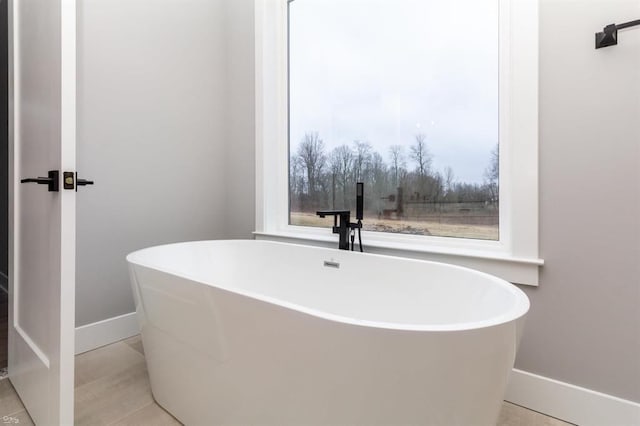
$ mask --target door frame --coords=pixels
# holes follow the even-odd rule
[[[61,239],[60,296],[56,302],[60,302],[59,333],[61,351],[55,355],[56,372],[60,378],[56,389],[46,389],[47,392],[56,392],[59,396],[56,418],[51,422],[67,425],[74,424],[75,312],[75,256],[76,224],[75,191],[61,190],[59,195],[67,201],[62,203],[61,218],[62,235],[67,237]],[[16,4],[22,0],[7,0],[8,58],[8,97],[9,101],[8,128],[8,159],[9,209],[8,213],[9,227],[8,231],[9,313],[9,328],[14,324],[14,309],[15,285],[19,278],[17,270],[19,252],[16,231],[19,227],[21,214],[20,205],[16,202],[19,189],[21,171],[17,159],[21,148],[16,142],[16,106],[20,100],[15,98],[16,63],[15,59],[16,39]],[[61,67],[61,159],[60,166],[62,171],[74,171],[76,167],[76,33],[76,0],[53,0],[59,2],[60,19]],[[15,344],[11,331],[8,336],[9,360],[8,365],[9,379],[12,379],[12,349]]]

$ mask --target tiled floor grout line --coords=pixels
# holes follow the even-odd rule
[[[560,419],[544,413],[532,409],[519,404],[516,404],[512,402],[505,400],[504,401],[504,402],[520,408],[540,414],[549,418],[564,422],[565,423],[570,426],[580,426],[578,425],[573,423],[569,423],[568,421]]]
[[[22,413],[28,414],[26,410],[27,409],[21,409],[3,416],[1,417],[13,417],[15,415]]]
[[[177,422],[180,422],[174,417],[155,401],[156,400],[152,397],[153,401],[152,402],[141,407],[124,416],[121,417],[114,421],[107,423],[107,425],[105,426],[111,426],[115,424],[117,424],[123,420],[131,416],[136,414],[136,413],[144,410],[147,408],[152,407],[156,405]]]

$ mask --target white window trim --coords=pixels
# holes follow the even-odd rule
[[[488,241],[443,237],[431,237],[372,232],[362,232],[363,244],[367,252],[440,261],[474,268],[503,278],[515,283],[537,285],[539,268],[543,263],[538,252],[538,0],[500,0],[500,140],[510,143],[500,143],[500,241]],[[287,25],[287,0],[255,0],[256,146],[256,238],[285,241],[337,248],[337,237],[330,229],[294,226],[288,224],[288,166]]]

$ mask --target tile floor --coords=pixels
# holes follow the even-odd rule
[[[131,338],[76,356],[75,399],[75,425],[147,425],[152,426],[179,425],[180,423],[154,402],[151,393],[142,344],[139,335]],[[505,402],[499,418],[498,426],[565,426],[569,424],[527,409]],[[13,423],[21,426],[33,424],[9,381],[0,379],[0,420],[5,416],[15,419]]]

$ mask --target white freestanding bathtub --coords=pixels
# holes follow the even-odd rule
[[[153,394],[156,401],[179,420],[188,425],[495,425],[529,303],[525,293],[503,280],[465,268],[437,263],[264,241],[237,240],[192,242],[154,247],[131,253],[128,259]]]

